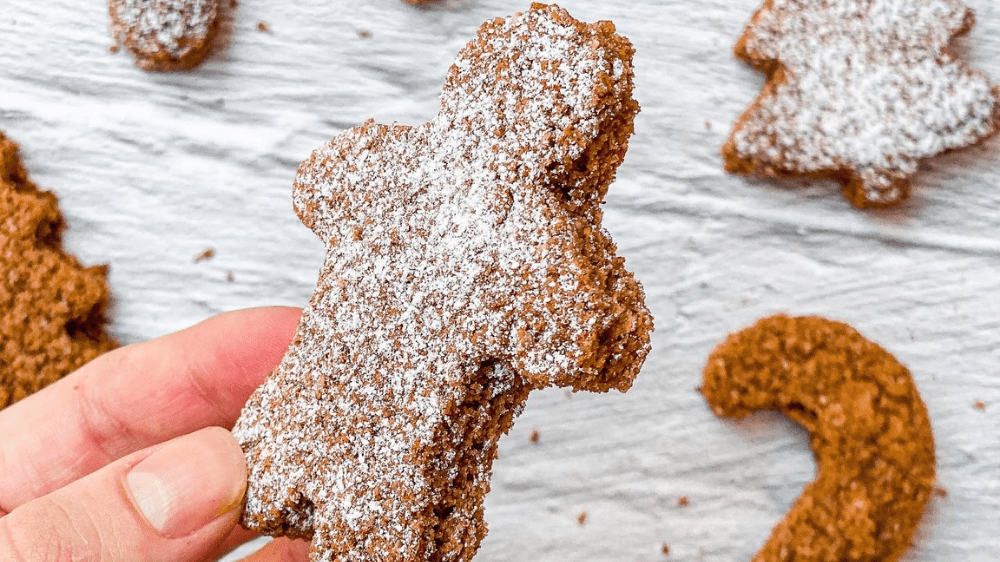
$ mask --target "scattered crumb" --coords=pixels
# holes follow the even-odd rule
[[[587,521],[588,515],[586,511],[583,511],[578,515],[577,520],[578,524],[581,526],[585,525]]]
[[[358,29],[357,32],[358,37],[365,39],[369,38],[372,36],[372,32],[370,30],[364,29]]]
[[[669,543],[664,543],[662,544],[661,548],[661,552],[664,556],[669,555],[670,551],[670,547]]]
[[[540,433],[538,429],[534,429],[531,433],[529,439],[531,443],[536,444],[539,442],[540,437]]]
[[[212,259],[215,255],[215,248],[209,247],[199,254],[194,258],[194,263],[200,263],[200,262]]]
[[[985,411],[986,407],[986,405],[984,401],[980,400],[975,400],[973,404],[973,407],[977,410],[981,411]]]
[[[117,44],[113,44],[108,47],[108,52],[112,54],[116,54],[119,50],[119,46]]]
[[[226,277],[226,281],[231,283],[235,281],[235,277],[233,271],[228,271]]]
[[[945,488],[941,487],[936,487],[934,490],[934,494],[938,497],[942,498],[946,498],[948,496],[948,492]]]
[[[270,28],[268,24],[267,23],[263,21],[259,21],[257,24],[257,29],[262,32],[270,32]]]
[[[704,125],[705,130],[711,130],[712,126],[710,122],[711,121],[705,120]]]
[[[678,507],[687,507],[690,503],[688,496],[682,496],[678,499],[677,503]]]

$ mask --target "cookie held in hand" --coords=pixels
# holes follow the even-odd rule
[[[991,86],[985,75],[968,67],[947,50],[951,39],[971,31],[975,15],[958,0],[767,0],[756,12],[735,46],[735,55],[769,76],[760,95],[738,120],[722,151],[727,172],[772,177],[798,176],[835,179],[842,184],[845,197],[858,208],[893,206],[908,197],[911,177],[917,170],[920,160],[977,143],[1000,130],[1000,88]]]
[[[16,144],[0,132],[0,410],[65,376],[95,357],[115,347],[117,343],[104,332],[105,312],[110,295],[106,279],[107,266],[82,267],[77,259],[63,250],[60,239],[64,223],[54,193],[40,190],[29,178],[21,162]]]
[[[753,560],[757,562],[792,560],[799,562],[832,562],[851,561],[893,562],[906,550],[935,486],[934,443],[927,411],[909,371],[892,355],[845,324],[817,317],[791,317],[779,315],[764,319],[724,340],[711,354],[705,368],[702,392],[716,415],[741,417],[760,409],[778,410],[807,429],[817,465],[817,477],[802,493]]]
[[[212,41],[218,30],[220,11],[219,0],[109,0],[109,11],[112,35],[117,43],[123,45],[134,55],[136,66],[146,71],[161,71],[184,70],[195,67],[210,53]]]
[[[602,223],[601,203],[624,155],[638,106],[632,98],[632,47],[607,21],[585,26],[557,7],[536,4],[527,12],[488,22],[459,54],[446,79],[439,114],[429,123],[414,127],[365,123],[322,146],[298,169],[293,198],[298,217],[326,243],[327,253],[317,287],[286,356],[245,407],[233,432],[246,453],[250,471],[244,524],[255,531],[312,539],[311,561],[415,560],[468,561],[487,532],[482,510],[498,439],[508,431],[532,389],[555,385],[596,392],[628,389],[647,355],[652,322],[639,284],[626,269]]]

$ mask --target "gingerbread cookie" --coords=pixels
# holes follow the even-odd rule
[[[112,35],[117,43],[123,45],[135,56],[135,65],[144,70],[164,71],[189,69],[199,64],[210,52],[212,40],[218,31],[220,11],[219,0],[109,0],[109,11]]]
[[[986,76],[969,68],[947,50],[951,38],[967,33],[974,24],[974,14],[958,0],[768,0],[758,9],[735,46],[735,55],[769,75],[761,94],[739,119],[722,150],[727,172],[775,177],[798,176],[835,179],[842,184],[845,197],[856,207],[887,207],[898,203],[908,196],[911,176],[916,172],[920,160],[980,142],[1000,129],[1000,88],[991,86]]]
[[[910,545],[911,538],[935,486],[934,446],[927,411],[908,370],[886,351],[845,324],[817,317],[790,317],[778,314],[730,336],[712,352],[705,367],[703,393],[716,415],[741,417],[760,409],[776,409],[807,428],[817,464],[817,479],[806,488],[753,561],[839,562],[844,560],[892,562]]]
[[[329,248],[318,284],[286,357],[249,401],[234,429],[251,469],[243,524],[260,532],[312,538],[311,560],[470,560],[486,533],[482,510],[498,439],[508,431],[532,389],[555,385],[596,392],[628,389],[647,355],[652,322],[642,292],[602,225],[601,203],[624,156],[638,106],[632,98],[632,47],[608,21],[585,26],[557,7],[536,4],[527,12],[485,23],[449,69],[439,113],[431,122],[414,127],[365,123],[317,149],[298,171],[293,196],[296,212]]]
[[[116,344],[104,331],[104,313],[109,297],[105,266],[83,268],[73,256],[63,252],[60,243],[60,234],[64,225],[54,193],[41,191],[29,179],[20,161],[17,145],[0,132],[0,410],[64,376],[98,355],[113,348]]]

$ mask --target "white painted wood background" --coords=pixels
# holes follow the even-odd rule
[[[646,291],[656,322],[653,350],[639,379],[628,395],[571,395],[559,389],[537,393],[501,448],[486,512],[491,530],[478,557],[483,561],[748,561],[815,471],[804,431],[776,415],[759,415],[741,423],[715,419],[696,390],[706,355],[726,334],[774,312],[817,313],[849,322],[908,364],[929,407],[937,441],[939,482],[949,496],[932,500],[906,562],[993,561],[1000,553],[1000,139],[925,164],[911,200],[893,212],[860,212],[850,207],[831,183],[798,188],[726,176],[718,152],[732,121],[757,94],[763,78],[730,56],[730,47],[759,0],[634,0],[623,2],[565,0],[562,5],[582,20],[611,19],[636,46],[636,97],[643,106],[628,155],[608,198],[606,224]],[[42,187],[56,191],[70,226],[65,243],[87,263],[110,262],[115,303],[111,331],[124,342],[141,341],[184,327],[224,310],[270,304],[304,305],[312,292],[323,248],[291,212],[290,189],[296,166],[320,143],[368,118],[416,125],[435,113],[440,85],[454,55],[483,21],[527,8],[528,0],[455,0],[420,8],[395,0],[243,0],[227,15],[222,46],[201,68],[189,73],[151,74],[134,69],[127,53],[110,54],[105,2],[95,0],[0,0],[0,127],[20,144],[31,175]],[[967,60],[1000,82],[1000,2],[968,0],[980,23],[958,46]],[[192,259],[210,246],[216,258],[196,264]],[[528,442],[534,428],[541,442]]]

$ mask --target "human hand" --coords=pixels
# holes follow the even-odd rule
[[[241,450],[229,432],[246,400],[282,358],[294,332],[301,311],[290,308],[262,308],[222,314],[186,330],[140,344],[131,345],[103,355],[58,382],[0,412],[0,562],[119,562],[144,561],[197,562],[212,560],[254,536],[237,526],[246,485],[246,464]],[[308,544],[279,538],[245,560],[254,562],[306,560]]]

